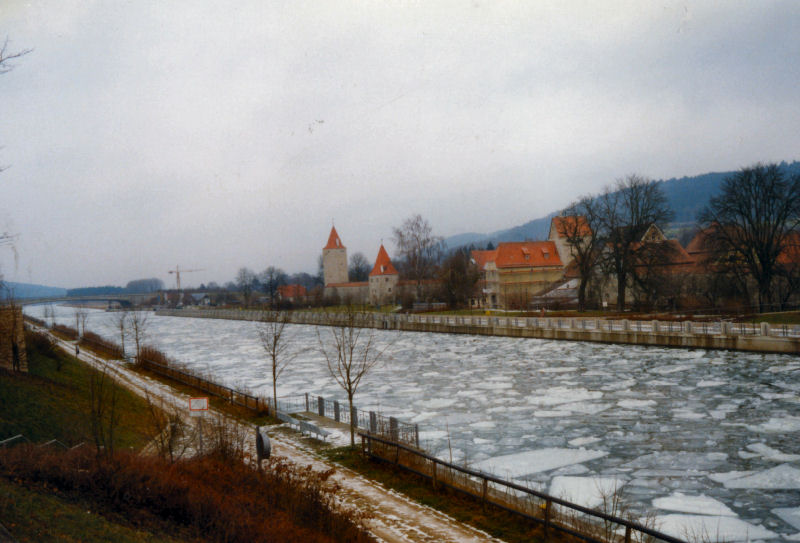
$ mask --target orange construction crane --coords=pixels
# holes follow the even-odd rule
[[[175,270],[168,270],[168,274],[176,274],[177,290],[181,290],[181,283],[180,281],[181,273],[187,273],[192,272],[205,271],[202,269],[197,269],[181,270],[178,265]]]

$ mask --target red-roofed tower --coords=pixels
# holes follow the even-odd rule
[[[399,273],[393,265],[383,245],[381,244],[374,266],[369,276],[369,298],[371,303],[378,306],[395,301],[398,294],[397,289],[399,281]]]
[[[323,277],[325,285],[344,283],[349,282],[346,247],[343,245],[335,227],[332,227],[327,243],[322,252],[323,262]]]

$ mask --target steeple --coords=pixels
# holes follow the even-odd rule
[[[333,225],[326,245],[322,250],[331,249],[344,249],[346,248],[342,243],[336,230]]]
[[[346,248],[342,243],[335,227],[332,227],[330,233],[326,246],[322,249],[323,263],[323,279],[325,285],[347,283],[349,279],[348,278],[347,253]]]
[[[398,275],[397,271],[393,265],[382,243],[381,245],[374,266],[369,276],[384,275]]]

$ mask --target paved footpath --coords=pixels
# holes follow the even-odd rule
[[[340,487],[336,497],[346,507],[351,507],[368,514],[367,527],[380,540],[388,543],[457,542],[503,542],[480,531],[468,526],[438,511],[419,504],[352,471],[322,459],[299,441],[285,435],[272,433],[273,456],[282,457],[302,466],[310,465],[318,471],[336,470],[332,478]],[[106,366],[108,370],[122,385],[143,396],[148,395],[183,410],[188,407],[188,396],[179,392],[160,382],[144,377],[116,362],[107,363],[90,353],[81,351],[80,359],[96,367]],[[255,457],[255,426],[251,426],[253,439],[248,441],[250,458]],[[74,354],[74,343],[59,340],[59,344],[67,353]],[[214,415],[225,419],[230,418],[223,413],[215,412]]]

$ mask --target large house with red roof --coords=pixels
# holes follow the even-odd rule
[[[531,299],[548,291],[563,281],[565,268],[555,242],[549,241],[504,242],[499,243],[496,249],[484,251],[472,251],[471,255],[481,274],[479,285],[480,293],[473,301],[473,305],[494,308],[527,308]]]

